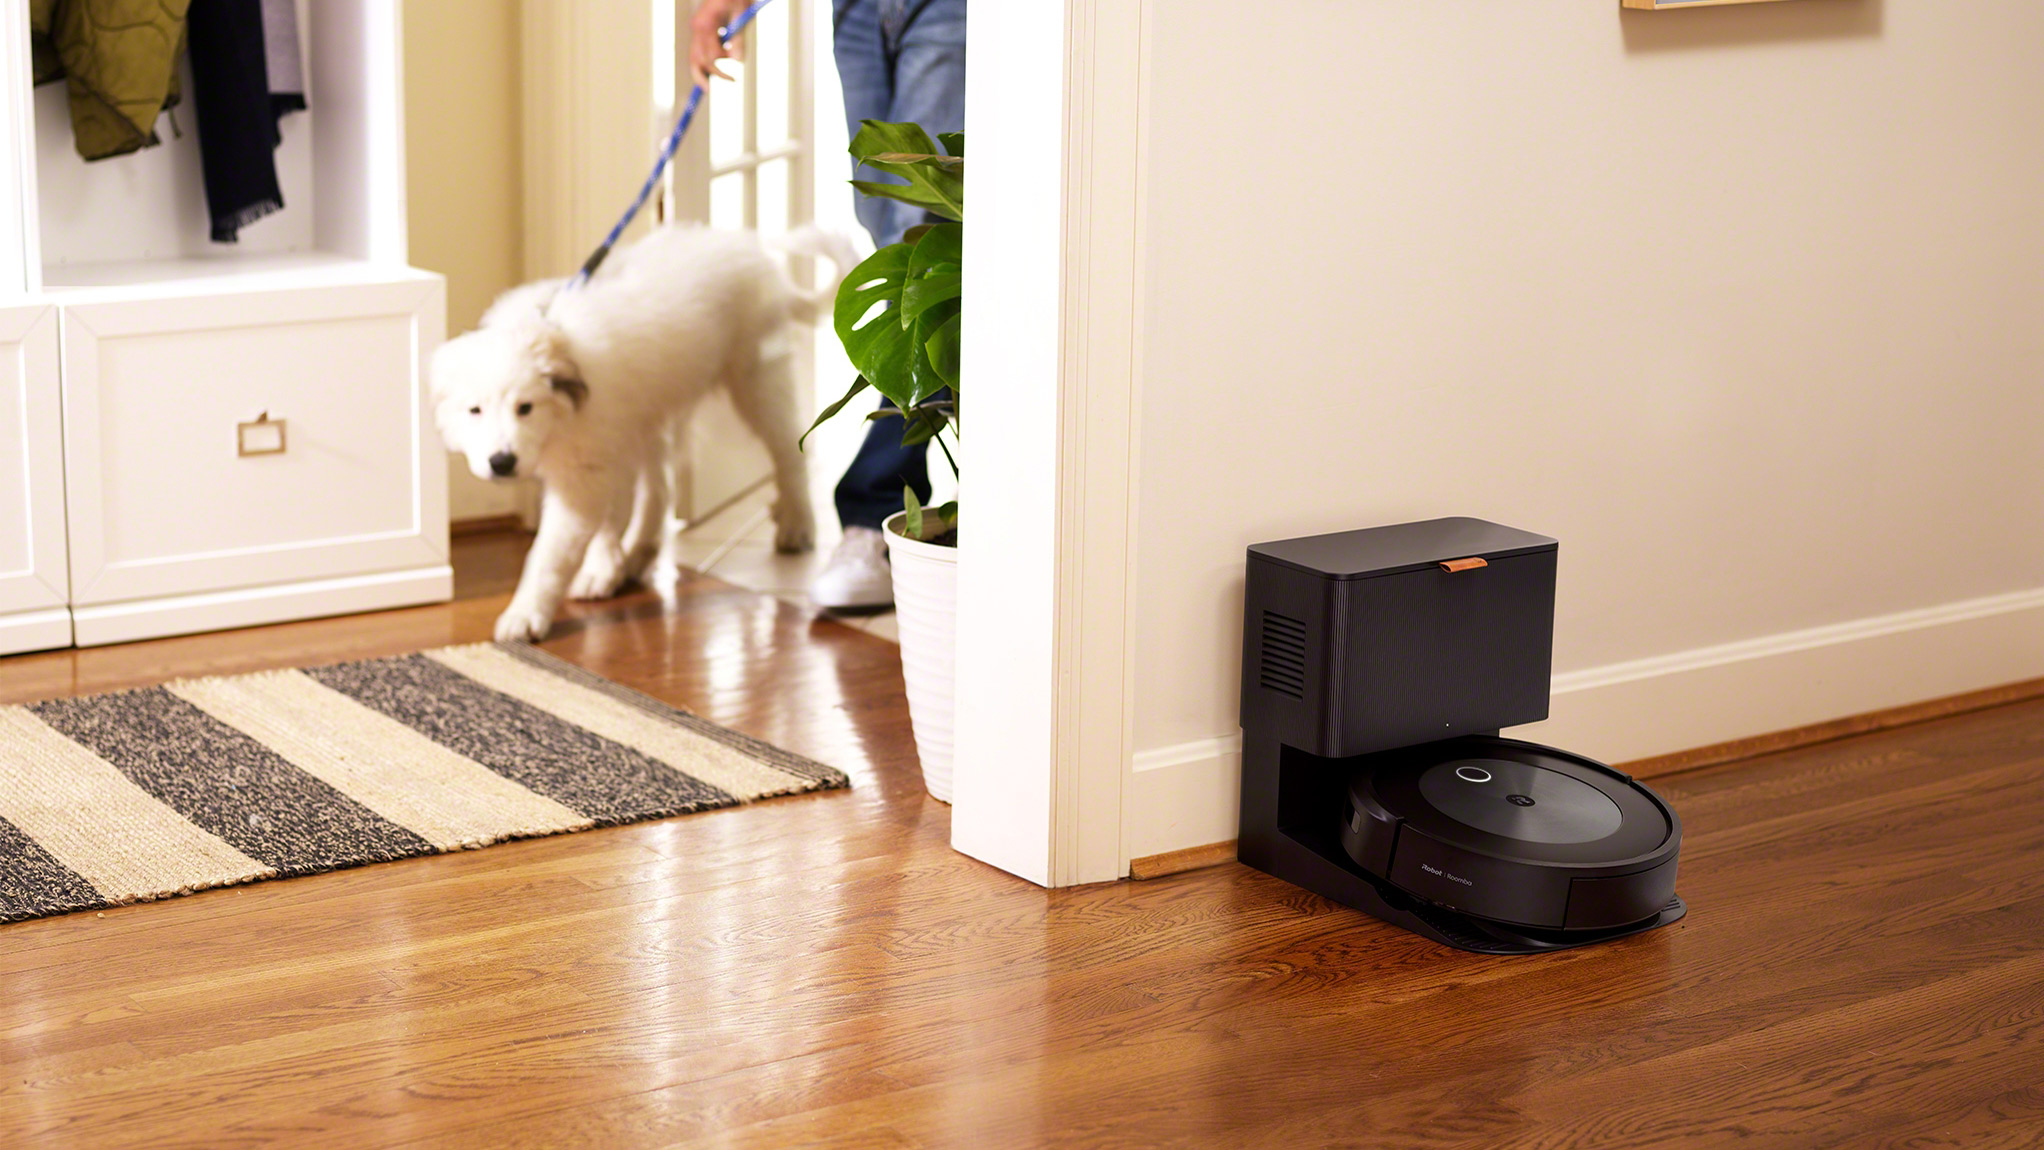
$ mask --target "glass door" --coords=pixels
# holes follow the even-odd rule
[[[671,170],[663,206],[665,216],[728,228],[756,229],[768,243],[813,220],[815,192],[815,80],[813,0],[773,0],[746,30],[743,60],[723,64],[732,81],[711,80],[702,108]],[[695,522],[770,481],[771,467],[764,451],[720,396],[692,420],[675,464],[676,515]],[[656,104],[661,121],[670,129],[693,83],[687,68],[687,41],[694,0],[653,0],[660,24],[655,42],[667,45],[666,57],[656,69]],[[811,340],[791,340],[801,410],[814,410],[814,355]],[[808,259],[789,259],[789,271],[798,284],[811,284],[815,273]]]

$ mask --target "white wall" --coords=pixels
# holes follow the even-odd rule
[[[1242,548],[1260,540],[1461,513],[1489,518],[1561,539],[1554,718],[1527,734],[1616,761],[2044,674],[2044,68],[2044,8],[2021,0],[1822,0],[1670,12],[1621,12],[1615,0],[1365,0],[1285,5],[1268,27],[1246,28],[1234,2],[1148,4],[1146,190],[1135,742],[1130,855],[1232,838]]]
[[[523,241],[522,225],[519,6],[498,0],[435,0],[404,4],[407,169],[410,262],[447,277],[449,336],[467,332],[498,294],[522,281]],[[456,520],[499,516],[520,510],[526,500],[519,486],[476,479],[458,455],[449,454],[450,515]]]

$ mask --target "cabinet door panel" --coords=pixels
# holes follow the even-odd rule
[[[439,284],[408,280],[396,283],[318,287],[240,296],[83,304],[66,308],[64,320],[65,403],[75,603],[100,604],[376,572],[446,562],[445,479],[437,438],[428,418],[422,355],[439,338]]]
[[[0,617],[64,609],[68,598],[66,544],[64,520],[64,473],[58,356],[58,325],[55,309],[41,305],[0,308]],[[0,649],[24,649],[1,634]]]

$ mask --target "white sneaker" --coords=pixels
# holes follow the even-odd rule
[[[893,604],[891,568],[882,534],[876,529],[854,526],[844,528],[843,536],[823,569],[810,584],[810,597],[820,606],[833,609],[886,607]]]

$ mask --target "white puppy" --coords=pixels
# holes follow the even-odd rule
[[[538,476],[546,487],[539,529],[513,600],[495,626],[498,641],[540,639],[547,633],[564,597],[604,598],[646,569],[658,554],[669,505],[666,458],[671,437],[703,398],[720,386],[766,446],[775,467],[777,548],[793,552],[811,547],[814,528],[790,358],[789,324],[815,322],[835,293],[835,283],[810,293],[792,284],[751,234],[675,225],[613,253],[595,276],[579,289],[561,292],[561,280],[525,285],[498,298],[473,332],[446,342],[432,357],[431,382],[441,434],[481,479]],[[789,240],[788,248],[828,257],[840,277],[857,259],[844,238],[806,229]]]

